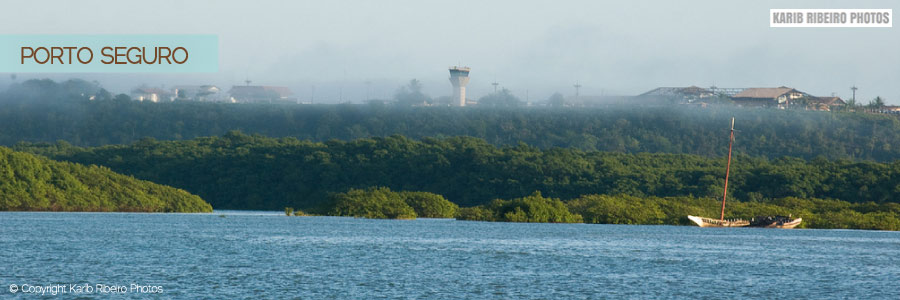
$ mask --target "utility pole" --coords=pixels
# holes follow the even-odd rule
[[[580,94],[580,88],[583,86],[576,81],[575,85],[572,86],[575,88],[575,98],[578,99]]]
[[[343,71],[343,76],[340,82],[339,91],[339,103],[343,103],[343,86],[346,81],[347,73],[345,68]]]
[[[495,81],[491,83],[493,85],[494,93],[498,92],[497,91],[497,90],[499,83]]]
[[[858,89],[855,85],[850,88],[852,91],[852,99],[855,104],[856,102],[856,97],[855,99],[856,92]]]

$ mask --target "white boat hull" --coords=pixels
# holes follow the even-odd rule
[[[700,227],[744,227],[750,225],[749,221],[739,219],[733,220],[722,220],[689,215],[688,218],[693,222]]]

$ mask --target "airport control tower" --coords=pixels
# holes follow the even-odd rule
[[[454,106],[465,106],[466,102],[466,97],[465,88],[469,80],[469,76],[470,68],[466,67],[461,67],[455,66],[450,68],[449,69],[450,75],[449,79],[453,87],[453,96],[452,100]]]

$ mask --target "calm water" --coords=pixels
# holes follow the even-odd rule
[[[427,298],[563,298],[835,298],[900,299],[900,232],[819,230],[714,229],[693,227],[491,223],[425,219],[402,221],[322,217],[288,217],[274,213],[219,212],[210,214],[4,213],[0,213],[0,297],[39,298],[21,289],[57,284],[161,287],[163,298]],[[95,288],[92,294],[59,294],[55,297],[104,296]],[[147,297],[138,290],[123,295],[131,297]],[[9,293],[12,283],[20,290],[15,294]]]

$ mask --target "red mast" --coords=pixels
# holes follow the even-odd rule
[[[727,188],[730,169],[730,165],[732,153],[732,147],[734,139],[734,116],[732,119],[729,147],[728,158],[726,168],[726,173],[724,189],[723,196],[721,213],[720,220],[724,221],[724,217],[725,203],[727,195]]]

